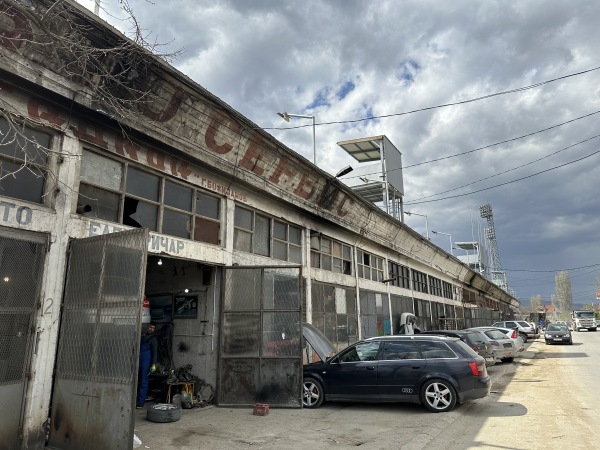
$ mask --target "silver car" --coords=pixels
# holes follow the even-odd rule
[[[521,320],[512,320],[510,321],[504,321],[496,322],[491,325],[494,327],[498,327],[516,329],[523,340],[526,343],[529,338],[534,339],[539,337],[539,334],[531,324]]]
[[[505,362],[512,362],[518,355],[518,350],[516,342],[514,341],[501,331],[495,328],[481,327],[476,327],[467,330],[471,331],[475,331],[479,332],[489,341],[493,348],[496,359]]]
[[[499,327],[488,327],[499,330],[512,340],[513,340],[517,348],[518,352],[524,351],[524,341],[522,337],[516,329],[507,328]]]

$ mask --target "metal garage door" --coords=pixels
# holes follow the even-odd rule
[[[46,235],[21,232],[15,232],[2,228],[0,232],[0,406],[0,450],[13,450],[21,447],[22,424],[24,417],[24,396],[29,375],[32,345],[34,341],[36,310],[40,295],[40,289],[46,252]]]
[[[49,444],[50,448],[80,450],[131,449],[133,442],[133,428],[141,318],[148,240],[148,230],[141,229],[71,241],[64,297],[52,399]]]
[[[224,270],[224,298],[222,312],[222,331],[221,335],[218,389],[218,405],[252,405],[258,403],[267,403],[272,406],[289,407],[301,407],[302,365],[302,349],[301,314],[302,296],[300,267],[233,267]]]

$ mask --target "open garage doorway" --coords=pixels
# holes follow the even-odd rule
[[[148,404],[171,401],[175,395],[193,389],[194,407],[200,402],[207,404],[212,402],[216,380],[218,329],[215,318],[218,317],[220,290],[217,283],[219,268],[195,261],[173,258],[161,255],[149,255],[147,265],[145,291],[146,307],[142,314],[142,334],[151,322],[155,323],[158,346],[157,370],[149,376],[149,394],[147,398]]]

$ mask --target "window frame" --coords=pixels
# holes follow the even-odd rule
[[[16,171],[8,171],[7,174],[14,173],[16,174],[15,178],[9,177],[5,183],[18,183],[13,186],[20,187],[19,182],[23,183],[22,179],[18,179],[18,172],[22,171],[21,167],[26,166],[24,173],[36,173],[35,178],[42,178],[39,200],[32,200],[31,198],[19,197],[5,194],[0,189],[0,195],[22,201],[45,206],[51,206],[52,200],[52,196],[48,195],[55,188],[57,177],[55,173],[57,164],[56,152],[54,148],[57,142],[56,136],[56,132],[45,127],[29,123],[21,123],[13,118],[9,120],[0,115],[0,121],[5,121],[7,133],[13,132],[14,139],[22,138],[22,134],[26,135],[32,132],[48,136],[47,146],[39,145],[45,149],[39,153],[45,153],[45,160],[43,163],[32,160],[23,159],[16,156],[0,152],[0,163],[4,161],[20,166]],[[0,143],[0,146],[7,145],[12,139],[9,134],[0,137],[2,141],[10,141],[8,142]],[[28,136],[26,145],[34,145]],[[20,128],[21,132],[14,132],[13,126]],[[18,144],[14,144],[21,148]]]
[[[303,234],[303,228],[295,224],[281,220],[254,209],[236,204],[234,214],[234,250],[243,251],[297,264],[302,264]],[[268,254],[256,252],[254,236],[255,236],[256,216],[264,220],[268,221],[268,235],[267,240]],[[235,223],[235,215],[238,210],[242,210],[252,215],[252,231]],[[250,235],[250,251],[238,245],[238,237],[240,233],[246,233]],[[282,259],[275,256],[275,244],[282,244],[286,246],[286,260]],[[283,225],[286,227],[286,239],[275,237],[276,231],[276,224]],[[300,239],[299,245],[290,239],[290,228],[297,229]],[[299,261],[295,259],[291,259],[292,254],[299,256]],[[296,249],[296,253],[290,252],[290,248]]]
[[[427,274],[423,272],[418,271],[414,269],[411,269],[411,277],[414,291],[422,293],[428,293],[428,287]]]
[[[197,186],[159,172],[142,165],[132,163],[97,151],[85,145],[83,149],[81,166],[79,172],[78,195],[78,201],[82,203],[87,200],[95,200],[81,194],[82,186],[98,190],[110,194],[115,195],[118,199],[114,205],[117,209],[117,218],[116,223],[133,226],[124,222],[126,201],[130,199],[138,201],[156,208],[156,225],[152,231],[174,237],[199,242],[223,246],[223,198]],[[120,168],[118,187],[109,187],[96,182],[82,179],[83,167],[86,152],[92,154],[96,157],[117,163]],[[157,200],[151,199],[129,192],[127,184],[130,169],[146,176],[155,177],[158,181]],[[165,193],[168,184],[191,190],[191,200],[188,211],[165,202]],[[187,216],[188,225],[187,230],[187,236],[165,233],[164,228],[165,211]],[[197,212],[197,195],[213,198],[218,202],[217,219]],[[216,224],[216,229],[208,239],[203,240],[197,239],[196,227],[199,220]],[[93,211],[80,213],[86,217],[115,222],[112,219],[96,215]]]
[[[410,272],[410,268],[404,265],[388,260],[388,270],[390,278],[392,278],[391,285],[407,289],[410,289],[411,283]]]
[[[374,281],[383,281],[383,276],[384,258],[363,250],[357,248],[357,269],[358,277]],[[365,276],[367,270],[369,274],[369,277]]]
[[[314,233],[310,239],[310,263],[311,267],[329,271],[346,275],[354,275],[353,265],[353,247],[343,242],[322,234]],[[335,270],[337,266],[340,270]],[[327,241],[328,244],[324,245]],[[327,245],[329,246],[327,251]]]

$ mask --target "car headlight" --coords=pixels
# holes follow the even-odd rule
[[[551,338],[552,336],[553,335],[547,334],[545,334],[545,338]]]

